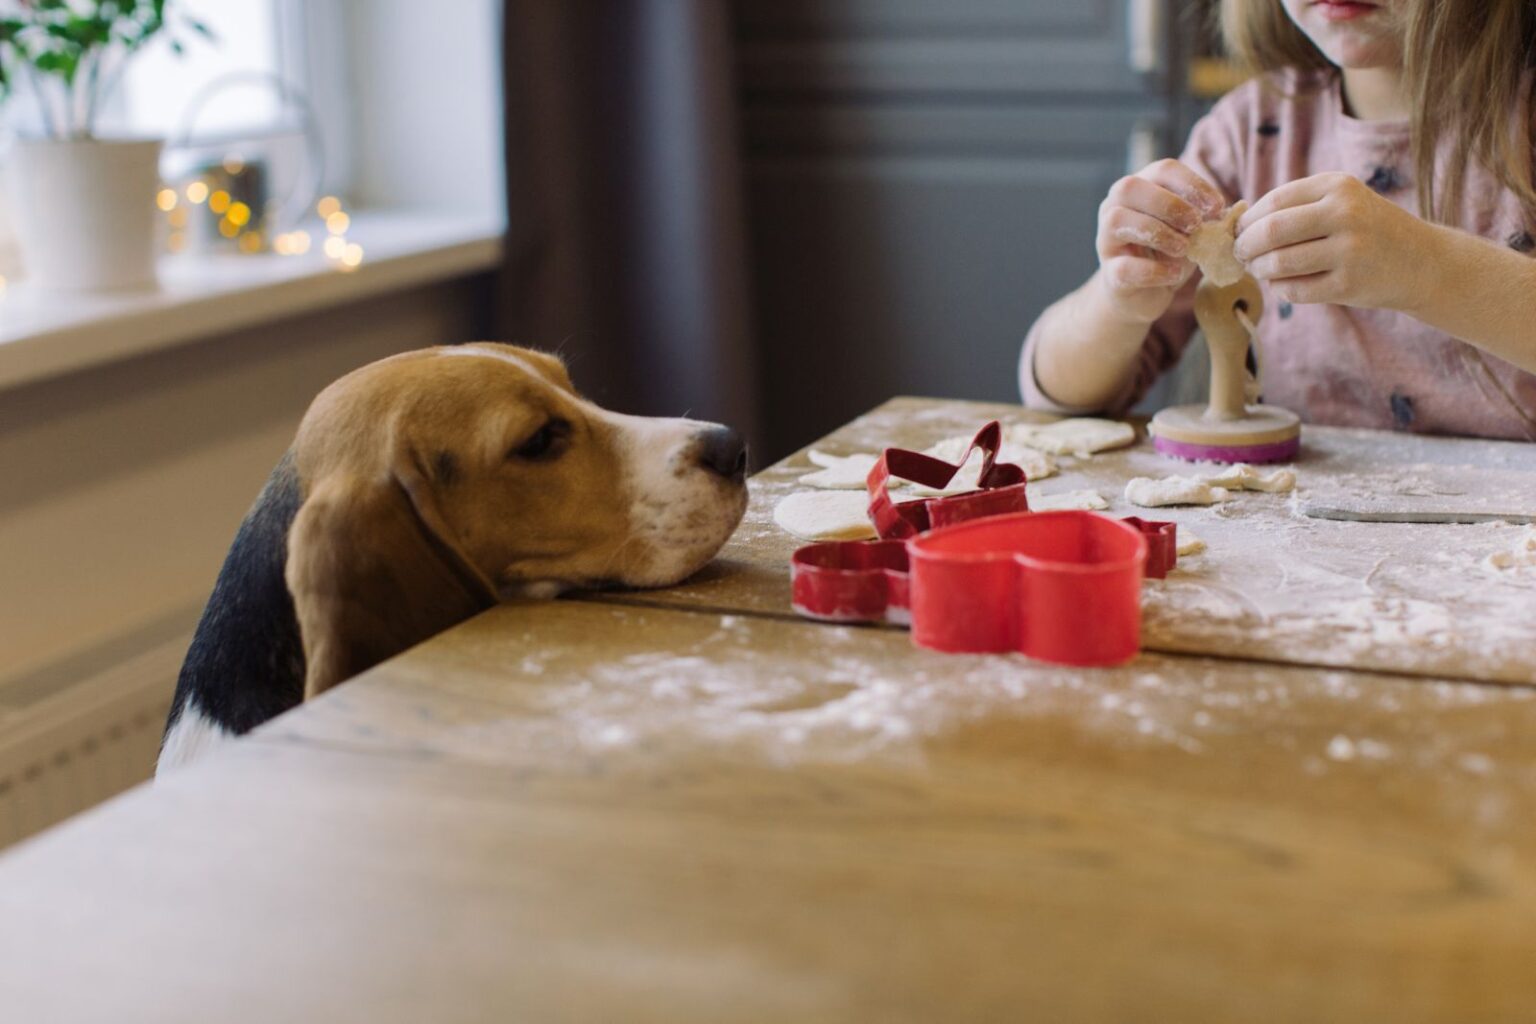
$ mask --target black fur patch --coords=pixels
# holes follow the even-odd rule
[[[181,670],[166,728],[168,732],[190,700],[212,722],[239,735],[302,702],[306,662],[293,602],[284,577],[288,532],[303,501],[291,451],[280,460],[237,532],[196,630]]]
[[[457,460],[453,454],[445,450],[437,452],[434,458],[434,465],[436,477],[439,483],[446,485],[451,485],[457,480],[459,471]]]
[[[1377,165],[1365,182],[1368,187],[1380,194],[1398,191],[1404,187],[1404,181],[1402,176],[1396,168],[1383,165]]]
[[[1412,425],[1415,417],[1414,400],[1398,390],[1394,390],[1389,399],[1390,406],[1396,425],[1400,428],[1406,429]]]
[[[1507,240],[1508,246],[1515,251],[1524,254],[1536,249],[1536,241],[1531,234],[1525,231],[1519,231],[1510,235]]]
[[[1280,127],[1277,123],[1270,121],[1265,121],[1258,126],[1256,130],[1258,135],[1262,137],[1272,137],[1277,136],[1280,132]]]
[[[1293,312],[1293,307],[1291,303],[1287,301],[1282,301],[1278,308],[1278,315],[1280,319],[1285,320],[1290,318]]]

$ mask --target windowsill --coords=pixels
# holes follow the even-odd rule
[[[504,226],[493,219],[432,211],[377,210],[355,213],[346,238],[363,246],[364,262],[354,269],[342,269],[317,249],[324,232],[312,230],[317,247],[304,255],[208,255],[165,257],[160,261],[160,289],[150,292],[71,294],[37,291],[18,281],[0,293],[0,388],[12,387],[196,340],[386,293],[491,269],[501,261]]]

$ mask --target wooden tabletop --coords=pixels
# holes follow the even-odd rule
[[[783,577],[760,552],[764,487],[729,561],[676,593],[502,606],[331,692],[195,768],[135,791],[0,858],[0,1019],[23,1021],[846,1021],[1530,1020],[1536,913],[1536,688],[1427,675],[1423,665],[1385,672],[1150,651],[1122,669],[1082,671],[1006,656],[948,656],[915,650],[901,631],[808,624],[782,614]],[[977,408],[896,403],[882,409],[944,432]],[[1212,550],[1190,579],[1222,573],[1241,546],[1200,520]],[[1366,585],[1412,586],[1384,562]]]

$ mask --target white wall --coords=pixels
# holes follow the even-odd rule
[[[500,3],[496,0],[434,0],[429,5],[409,0],[318,0],[323,5],[340,2],[347,50],[347,94],[354,133],[347,170],[350,176],[349,195],[357,205],[412,205],[504,216],[500,55]]]

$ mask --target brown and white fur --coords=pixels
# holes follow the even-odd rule
[[[613,585],[653,588],[679,582],[707,563],[731,534],[746,508],[745,447],[729,428],[683,419],[641,418],[606,411],[576,394],[562,361],[545,353],[506,345],[477,343],[407,352],[360,368],[325,388],[305,414],[296,437],[238,530],[182,667],[156,773],[172,768],[512,595],[552,596],[568,588]]]

